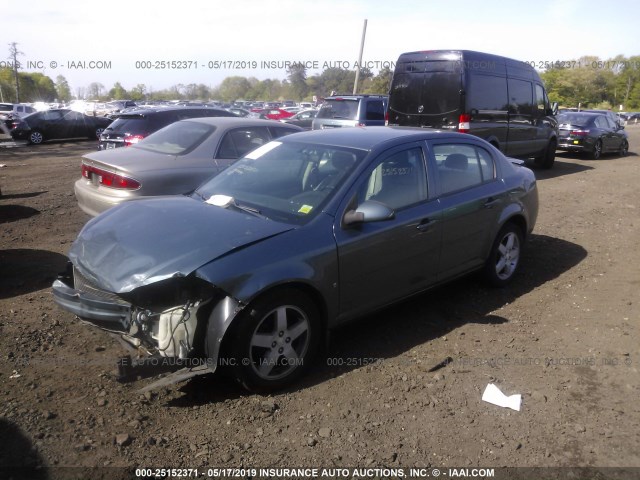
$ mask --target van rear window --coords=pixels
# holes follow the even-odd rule
[[[390,92],[390,108],[397,112],[412,115],[430,115],[451,113],[457,111],[460,107],[461,74],[458,66],[460,62],[444,61],[436,61],[432,62],[411,62],[416,69],[405,73],[395,73]]]

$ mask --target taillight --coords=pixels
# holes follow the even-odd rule
[[[459,116],[459,120],[458,131],[462,133],[468,133],[470,130],[470,125],[471,115],[467,114],[462,114]]]
[[[124,144],[125,146],[129,146],[137,143],[145,137],[142,135],[126,135],[124,138]]]
[[[385,122],[385,126],[388,126],[389,124],[389,113],[387,109],[385,112],[384,118]]]
[[[367,125],[364,123],[359,123],[355,125],[358,127],[364,127]]]
[[[577,136],[588,136],[589,132],[589,130],[571,130],[570,133],[570,135]]]
[[[82,176],[87,179],[93,181],[95,178],[100,185],[112,188],[121,189],[127,189],[134,190],[140,188],[141,184],[137,180],[110,172],[102,169],[87,165],[83,163],[82,166]]]

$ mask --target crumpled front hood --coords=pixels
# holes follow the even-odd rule
[[[162,197],[153,199],[127,202],[109,210],[87,223],[72,246],[69,255],[70,260],[80,272],[108,291],[121,293],[174,276],[186,276],[201,266],[233,250],[265,239],[292,229],[290,225],[267,220],[242,212],[220,208],[189,197]]]

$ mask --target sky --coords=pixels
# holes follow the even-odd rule
[[[21,71],[43,73],[53,78],[63,74],[74,92],[92,82],[99,82],[108,90],[118,81],[128,90],[141,82],[151,91],[165,89],[177,84],[201,83],[214,88],[227,76],[285,79],[287,62],[305,62],[308,76],[322,72],[323,67],[336,66],[353,69],[358,59],[364,20],[368,19],[362,62],[376,72],[406,51],[442,49],[465,49],[482,51],[536,63],[574,60],[587,54],[607,59],[620,54],[626,57],[640,54],[640,2],[629,0],[606,2],[594,0],[538,0],[531,2],[480,0],[214,0],[165,2],[142,0],[111,0],[105,2],[30,0],[28,9],[16,1],[0,0],[1,23],[0,38],[6,54],[0,53],[0,68],[9,62],[9,43],[17,41]]]

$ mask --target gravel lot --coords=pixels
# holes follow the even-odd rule
[[[49,288],[81,226],[90,218],[76,206],[72,183],[80,176],[79,156],[95,148],[95,141],[69,142],[0,149],[0,385],[0,477],[10,478],[8,467],[43,467],[12,478],[49,478],[70,473],[59,467],[389,467],[612,466],[640,467],[639,345],[640,283],[640,156],[640,126],[629,126],[630,150],[628,157],[608,156],[596,161],[560,152],[552,171],[537,171],[541,207],[538,223],[528,244],[519,278],[506,290],[487,289],[473,276],[444,286],[335,332],[316,369],[293,389],[271,396],[249,395],[221,376],[205,376],[143,396],[136,391],[149,381],[121,385],[114,378],[115,360],[126,351],[107,334],[88,327],[54,305]],[[507,394],[522,393],[522,409],[518,412],[480,401],[487,383],[494,383]],[[438,370],[431,369],[449,357],[452,361]]]

